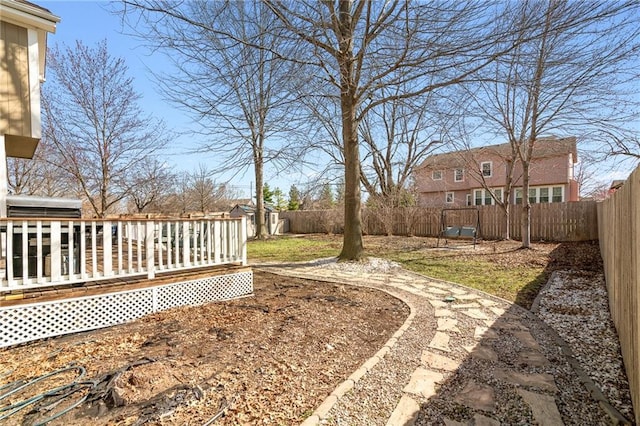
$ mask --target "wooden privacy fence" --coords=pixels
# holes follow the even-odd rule
[[[583,202],[539,204],[533,204],[531,210],[531,240],[536,241],[589,241],[598,239],[597,213],[596,202],[592,201]],[[362,214],[363,220],[363,231],[368,234],[377,235],[391,234],[396,235],[408,235],[436,237],[440,230],[441,208],[406,207],[389,209],[364,209]],[[316,211],[288,211],[280,213],[280,217],[288,219],[290,232],[302,234],[309,233],[341,233],[343,226],[343,216],[340,210],[320,210]],[[504,236],[505,225],[504,212],[499,206],[477,206],[480,212],[481,234],[482,239],[499,239]],[[459,212],[447,212],[447,225],[466,225],[475,224],[475,211],[464,210]],[[510,238],[519,239],[521,235],[521,206],[511,206]]]
[[[640,290],[639,286],[640,276],[640,202],[637,197],[640,193],[640,166],[631,175],[620,189],[607,200],[598,205],[599,239],[604,266],[611,314],[618,333],[636,415],[636,424],[640,424]]]

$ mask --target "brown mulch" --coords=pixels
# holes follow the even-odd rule
[[[0,386],[14,381],[36,377],[74,363],[87,369],[85,379],[96,383],[84,404],[50,424],[206,424],[295,424],[307,417],[333,389],[379,349],[400,326],[409,314],[408,308],[395,298],[375,290],[304,280],[254,272],[255,297],[197,307],[183,307],[155,314],[124,325],[32,343],[0,351]],[[428,251],[430,256],[454,256],[471,260],[480,257],[498,265],[519,265],[544,266],[546,276],[555,270],[576,269],[588,274],[602,269],[597,243],[536,243],[533,250],[518,250],[519,242],[485,242],[470,250],[434,251],[436,239],[367,236],[364,241],[368,256],[379,256],[388,251]],[[43,400],[39,406],[52,406],[50,411],[21,411],[0,424],[32,424],[55,413],[87,393],[87,386],[60,404],[53,404],[51,399]],[[75,381],[79,371],[73,370],[8,399],[15,402],[55,386]],[[332,236],[338,245],[343,236]],[[8,402],[0,400],[0,410]],[[7,391],[0,388],[0,396]]]
[[[124,325],[27,344],[0,351],[0,386],[16,381],[36,377],[72,364],[86,367],[86,379],[96,382],[85,403],[49,424],[205,424],[292,424],[305,420],[332,390],[378,350],[404,322],[409,313],[407,306],[385,293],[374,290],[291,278],[256,272],[254,278],[255,296],[232,301],[196,307],[184,307],[154,314]],[[53,404],[51,399],[44,400],[38,407],[50,406],[51,411],[25,409],[4,421],[8,424],[30,424],[51,415],[86,394],[86,388],[69,396],[61,404]],[[57,385],[76,381],[78,371],[71,371],[28,390],[12,396],[10,402],[16,402]]]

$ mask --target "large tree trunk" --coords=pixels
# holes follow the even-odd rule
[[[360,167],[358,143],[356,119],[355,118],[355,106],[352,99],[346,99],[343,93],[342,106],[342,132],[344,147],[345,171],[345,186],[344,215],[345,221],[343,239],[343,247],[339,257],[342,260],[357,260],[361,259],[364,251],[362,236],[361,209],[360,178]]]
[[[265,225],[265,216],[264,197],[263,184],[264,186],[263,177],[263,165],[262,161],[255,160],[254,163],[254,167],[256,182],[256,202],[255,225],[255,234],[254,238],[259,239],[266,239],[268,235]],[[263,159],[259,155],[259,160]]]
[[[345,222],[343,238],[343,247],[338,259],[345,260],[361,260],[364,251],[362,238],[360,176],[361,175],[359,155],[357,112],[357,90],[354,72],[353,41],[354,28],[352,24],[351,7],[351,1],[341,1],[339,5],[340,47],[337,57],[340,72],[342,127],[342,136],[344,148],[345,174]]]

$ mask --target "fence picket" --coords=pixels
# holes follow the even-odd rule
[[[531,208],[531,241],[588,241],[598,239],[596,201],[584,201],[583,202],[565,203],[533,204]],[[415,236],[437,237],[440,230],[440,208],[398,208],[391,211],[387,210],[382,214],[393,215],[393,234],[406,236],[410,228]],[[311,233],[326,233],[329,228],[339,233],[342,228],[341,215],[336,211],[280,211],[280,217],[289,220],[289,232],[302,234]],[[503,238],[505,227],[505,214],[500,206],[479,206],[482,238],[490,240]],[[380,212],[365,208],[362,213],[362,225],[364,234],[379,235],[386,234],[384,223],[379,217]],[[521,220],[522,206],[513,204],[511,211],[510,233],[512,239],[519,239],[521,235]],[[464,225],[475,223],[471,212],[450,213],[453,223]]]
[[[603,260],[611,315],[617,329],[636,415],[636,423],[640,424],[640,295],[638,287],[640,280],[640,203],[637,196],[640,192],[640,167],[634,171],[621,188],[616,191],[611,197],[598,205],[597,213],[600,247]]]

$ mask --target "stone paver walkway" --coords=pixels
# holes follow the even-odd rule
[[[386,273],[349,272],[339,268],[331,269],[327,265],[310,263],[294,265],[257,265],[257,269],[280,274],[380,288],[409,302],[413,312],[403,327],[378,354],[364,364],[369,375],[388,353],[392,352],[415,332],[411,323],[416,315],[431,317],[436,326],[409,363],[415,364],[412,374],[401,383],[396,383],[396,403],[394,408],[384,416],[387,425],[432,424],[421,408],[446,387],[448,404],[455,404],[462,414],[458,416],[447,413],[436,424],[457,425],[494,425],[505,424],[506,410],[499,401],[515,401],[532,421],[540,425],[563,425],[563,418],[556,403],[560,390],[553,373],[566,368],[564,359],[556,355],[558,351],[547,351],[552,343],[544,338],[539,342],[530,327],[537,320],[525,310],[502,300],[469,288],[437,281],[399,269]],[[302,425],[331,424],[352,424],[338,419],[350,409],[347,404],[340,408],[338,401],[350,392],[358,392],[357,382],[367,375],[359,370],[336,390]],[[463,364],[470,364],[487,374],[461,374]]]

